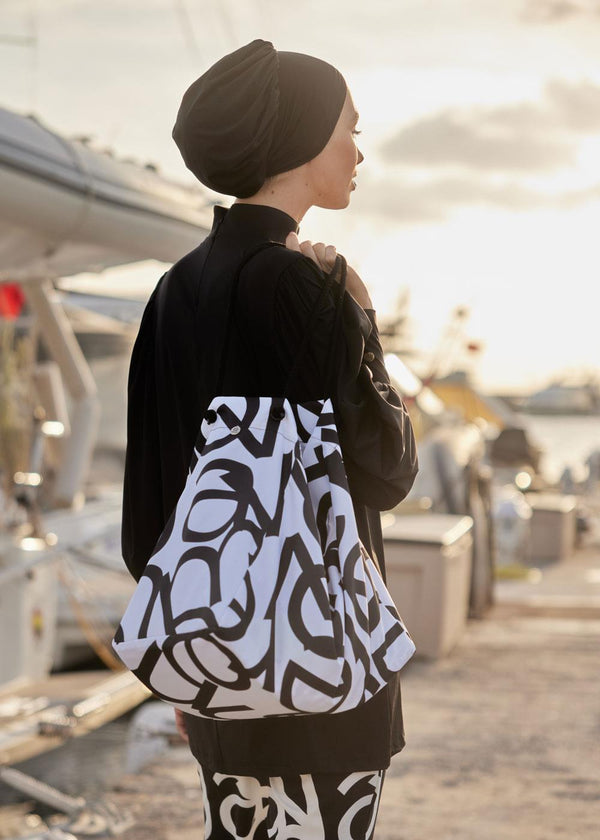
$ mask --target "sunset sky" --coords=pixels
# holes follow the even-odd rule
[[[468,337],[482,341],[483,350],[472,370],[487,390],[532,388],[543,385],[554,375],[581,368],[600,371],[600,0],[319,0],[0,0],[0,104],[18,111],[35,113],[51,128],[69,135],[92,135],[95,148],[112,147],[118,155],[157,163],[164,175],[188,183],[192,181],[169,134],[184,89],[218,57],[259,36],[273,42],[277,48],[311,53],[334,63],[346,77],[361,116],[359,144],[365,156],[350,207],[342,212],[311,210],[300,228],[303,236],[333,242],[361,272],[382,315],[389,310],[401,290],[408,288],[415,346],[431,357],[455,307],[469,307]],[[155,284],[163,266],[148,262],[138,268],[109,272],[124,284]]]

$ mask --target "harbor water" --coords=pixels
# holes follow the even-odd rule
[[[592,451],[600,449],[600,415],[520,415],[519,418],[530,433],[532,438],[543,450],[541,469],[544,478],[551,483],[557,483],[566,467],[571,468],[575,480],[581,480],[586,477],[583,471],[586,459]]]
[[[81,737],[67,741],[64,745],[15,766],[20,770],[50,785],[71,796],[81,796],[92,801],[97,799],[127,771],[126,760],[130,725],[135,709],[125,715]],[[26,800],[27,796],[0,781],[0,806]],[[52,813],[54,809],[46,809],[41,803],[34,808],[39,814]]]

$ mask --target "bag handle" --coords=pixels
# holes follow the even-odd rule
[[[314,330],[316,323],[316,315],[325,296],[331,287],[339,272],[340,278],[340,287],[336,303],[336,315],[328,359],[326,377],[326,385],[330,385],[332,374],[333,353],[332,349],[335,345],[339,331],[341,320],[341,303],[345,289],[346,273],[346,260],[339,254],[333,269],[329,274],[308,318],[306,330],[299,351],[286,380],[283,397],[287,398],[290,386],[294,376],[297,372]],[[285,247],[279,243],[270,241],[262,243],[250,251],[239,265],[233,280],[227,316],[225,341],[224,341],[220,360],[216,394],[221,395],[226,366],[231,344],[231,336],[235,312],[235,304],[242,270],[257,254],[270,247]]]
[[[333,269],[327,277],[327,282],[321,291],[309,317],[304,337],[297,356],[288,376],[284,390],[284,398],[288,397],[290,385],[301,364],[305,352],[308,346],[316,325],[316,317],[321,303],[326,293],[331,287],[338,273],[340,278],[337,298],[335,302],[336,310],[333,330],[330,343],[326,369],[325,384],[326,391],[330,390],[334,373],[333,368],[334,354],[333,350],[336,345],[341,323],[342,301],[345,289],[347,264],[345,259],[342,255],[338,255]]]

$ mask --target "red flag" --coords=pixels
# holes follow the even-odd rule
[[[5,283],[0,285],[0,317],[7,319],[14,319],[20,314],[25,298],[25,297],[19,285],[14,283]]]

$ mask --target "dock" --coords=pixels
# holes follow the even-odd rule
[[[496,603],[483,619],[469,620],[464,636],[449,655],[436,661],[412,660],[403,671],[402,688],[406,746],[393,760],[385,781],[376,833],[377,840],[482,840],[533,840],[593,838],[600,823],[600,784],[596,745],[600,675],[598,660],[600,630],[600,540],[575,553],[569,560],[546,567],[535,585],[527,580],[496,582]],[[120,809],[130,809],[136,824],[121,835],[126,840],[201,840],[203,811],[196,765],[185,744],[172,746],[138,773],[123,776],[106,794]]]
[[[150,693],[130,672],[113,673],[97,669],[92,671],[55,674],[45,680],[8,685],[0,693],[0,718],[3,724],[0,734],[0,765],[17,764],[63,744],[69,739],[82,736],[121,716],[147,698]]]

